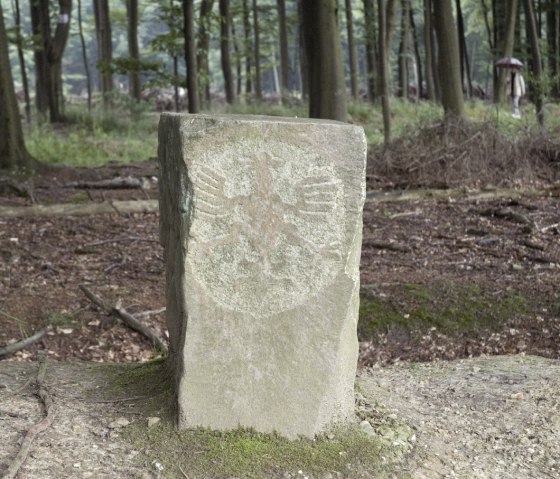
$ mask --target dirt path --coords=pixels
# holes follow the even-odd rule
[[[460,361],[425,364],[413,364],[371,369],[361,373],[359,383],[365,395],[381,402],[392,412],[416,428],[417,453],[406,469],[414,478],[515,479],[533,479],[560,478],[560,362],[528,356],[494,356]]]
[[[411,450],[405,463],[399,463],[385,476],[394,478],[535,479],[560,478],[560,361],[527,356],[499,356],[426,364],[395,365],[385,368],[362,369],[356,385],[366,401],[376,405],[377,414],[407,423],[415,431],[408,444]],[[123,439],[127,428],[147,423],[147,418],[139,411],[143,399],[131,391],[122,391],[117,396],[123,400],[107,399],[106,366],[75,362],[49,364],[47,386],[54,399],[56,414],[54,425],[38,437],[19,475],[19,479],[96,478],[171,478],[173,468],[153,450],[139,449]],[[0,474],[17,453],[21,439],[30,426],[40,420],[43,413],[31,383],[21,391],[15,392],[36,374],[37,365],[33,363],[3,363],[0,369],[0,435],[3,445],[0,449]],[[359,475],[325,474],[306,474],[308,478],[376,477],[361,469]],[[303,477],[296,466],[276,477]],[[211,476],[189,471],[188,478],[195,479]],[[397,449],[403,445],[394,443]]]

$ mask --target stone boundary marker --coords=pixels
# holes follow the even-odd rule
[[[171,361],[175,371],[179,427],[207,427],[215,429],[250,427],[262,432],[277,432],[292,439],[300,435],[311,437],[354,415],[354,384],[358,347],[356,332],[359,303],[359,267],[362,231],[362,210],[365,199],[366,140],[362,128],[337,122],[265,117],[162,114],[159,127],[160,197],[160,231],[166,259],[167,309]]]

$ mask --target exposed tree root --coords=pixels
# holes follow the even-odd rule
[[[36,436],[51,426],[54,420],[54,404],[44,383],[47,366],[44,356],[39,359],[39,368],[36,382],[38,389],[37,394],[45,407],[46,415],[40,422],[32,426],[28,431],[24,439],[16,456],[1,479],[11,479],[15,478],[19,470],[24,463],[29,453],[32,444]]]

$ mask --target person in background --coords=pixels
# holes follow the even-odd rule
[[[516,67],[511,69],[510,88],[510,93],[512,100],[512,117],[518,119],[522,118],[521,117],[519,106],[519,102],[521,97],[525,95],[526,91],[525,87],[525,83],[519,67]]]

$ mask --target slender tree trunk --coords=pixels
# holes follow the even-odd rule
[[[356,50],[354,35],[354,30],[352,10],[352,0],[345,0],[345,6],[346,20],[348,43],[349,68],[350,72],[351,93],[354,100],[357,100],[359,95],[358,86],[358,70]]]
[[[373,103],[377,97],[377,67],[378,63],[377,58],[377,43],[375,23],[375,9],[374,0],[363,0],[364,8],[365,37],[366,41],[366,53],[367,75],[368,100]]]
[[[198,75],[201,103],[204,108],[208,108],[211,102],[210,85],[210,72],[208,55],[210,46],[210,39],[209,28],[211,20],[211,15],[214,3],[214,0],[201,0],[200,6],[198,39],[197,50],[197,61],[199,76]]]
[[[298,21],[299,28],[298,32],[299,36],[299,48],[300,64],[301,86],[301,90],[302,98],[304,99],[308,98],[309,92],[308,88],[309,84],[308,72],[309,74],[307,55],[307,50],[305,42],[305,34],[303,24],[303,0],[297,0],[298,15],[299,23]]]
[[[5,27],[1,1],[0,4],[0,105],[2,105],[0,112],[0,169],[33,169],[36,165],[35,161],[28,152],[25,146],[19,110],[16,98],[10,64],[8,48],[8,41]]]
[[[408,98],[409,73],[408,68],[409,42],[409,11],[410,5],[409,0],[402,0],[401,5],[401,37],[399,47],[398,70],[399,85],[398,96],[404,98]]]
[[[64,118],[63,111],[62,66],[62,57],[68,39],[70,27],[70,20],[72,4],[72,0],[59,0],[58,22],[53,37],[49,39],[47,54],[47,65],[49,77],[48,104],[49,102],[50,118],[50,122],[61,122]]]
[[[336,0],[303,0],[303,20],[309,68],[309,117],[314,118],[320,118],[346,121],[347,115],[346,93],[342,55],[342,49],[340,41]]]
[[[25,103],[25,116],[27,124],[31,124],[31,106],[29,90],[29,84],[27,75],[27,71],[25,63],[25,58],[23,48],[23,38],[21,32],[21,16],[19,0],[15,0],[15,10],[14,14],[17,51],[23,88]]]
[[[92,101],[91,78],[88,59],[87,52],[83,30],[82,15],[82,11],[81,0],[78,0],[78,28],[81,46],[82,57],[84,65],[84,68],[86,79],[87,98],[88,112],[91,112]]]
[[[560,98],[560,79],[558,78],[560,74],[560,0],[549,0],[550,7],[546,14],[547,33],[548,61],[548,66],[552,83],[551,94],[552,98]]]
[[[531,0],[523,0],[525,12],[526,23],[526,27],[531,56],[531,62],[533,82],[533,89],[532,94],[536,109],[537,121],[541,128],[544,127],[544,114],[543,107],[544,101],[542,61],[539,44],[539,39],[534,11]]]
[[[188,113],[198,113],[200,109],[199,104],[198,75],[195,34],[194,19],[194,0],[183,0],[184,29],[185,49],[185,58],[187,73]]]
[[[412,8],[410,8],[410,24],[411,30],[414,49],[415,65],[416,76],[417,84],[417,92],[416,99],[423,98],[423,81],[422,64],[419,46],[417,30],[416,25],[414,19],[414,12]]]
[[[442,97],[442,103],[446,117],[463,117],[464,111],[464,103],[460,72],[460,61],[458,40],[458,36],[453,15],[451,0],[434,0],[435,26],[438,41],[439,51],[439,73]]]
[[[518,0],[510,0],[507,5],[507,14],[506,29],[502,44],[501,51],[503,57],[509,57],[513,56],[516,20],[518,9]],[[495,93],[495,97],[494,99],[495,103],[502,103],[505,101],[506,89],[506,81],[507,73],[506,69],[500,68],[498,74],[498,87]]]
[[[281,92],[282,97],[287,96],[289,89],[289,64],[288,43],[288,39],[286,21],[285,0],[277,0],[279,27],[280,64],[281,74]]]
[[[379,93],[381,101],[383,118],[384,143],[387,147],[391,141],[391,115],[389,101],[388,63],[387,58],[387,47],[386,42],[388,37],[386,30],[387,26],[386,15],[385,0],[377,0],[378,7],[379,39],[378,37],[379,51]]]
[[[30,9],[32,28],[34,40],[35,85],[35,95],[36,105],[40,120],[45,120],[49,109],[48,92],[48,67],[47,56],[48,44],[51,34],[50,29],[49,8],[49,4],[48,0],[35,0],[30,3]]]
[[[254,45],[255,77],[255,96],[258,101],[262,100],[261,64],[260,59],[261,54],[260,49],[260,41],[259,22],[257,0],[252,0],[253,26],[254,41]]]
[[[434,76],[432,67],[433,63],[434,50],[432,40],[432,0],[424,0],[424,34],[425,52],[426,76],[427,96],[429,100],[436,101],[436,94]]]
[[[113,89],[112,66],[112,38],[109,7],[108,0],[93,0],[95,22],[98,54],[97,67],[99,74],[99,79],[103,101],[103,106],[107,109],[111,104],[110,94]]]
[[[241,53],[236,32],[235,22],[231,19],[230,21],[231,25],[231,32],[233,48],[235,53],[236,66],[237,80],[237,89],[236,87],[237,96],[240,96],[242,93],[242,70]]]
[[[245,72],[246,76],[245,81],[245,90],[246,94],[251,94],[253,89],[252,84],[252,49],[251,34],[250,13],[248,5],[248,0],[242,0],[243,14],[244,47],[245,65]]]
[[[224,80],[227,104],[233,104],[235,100],[235,95],[230,55],[230,48],[231,16],[229,5],[229,0],[219,0],[220,22],[221,42],[220,40],[221,56],[221,62]]]
[[[179,87],[178,82],[174,80],[174,103],[175,111],[178,112],[180,111]],[[174,79],[178,79],[179,77],[178,58],[177,54],[172,56],[173,68],[173,77]]]
[[[137,101],[140,101],[141,90],[140,79],[140,58],[138,40],[138,0],[126,0],[127,13],[128,19],[128,46],[129,56],[132,61],[133,69],[129,71],[128,77],[129,83],[129,93],[131,97]]]
[[[470,67],[465,35],[464,22],[461,5],[461,0],[456,0],[456,7],[458,28],[459,44],[461,63],[461,80],[464,90],[466,85],[467,98],[472,98],[472,82],[470,72]]]

